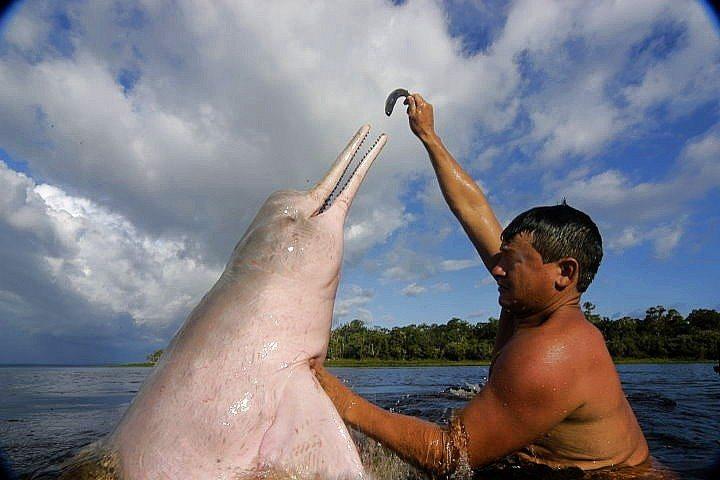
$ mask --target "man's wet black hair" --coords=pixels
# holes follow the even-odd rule
[[[578,292],[584,292],[592,281],[599,267],[603,255],[601,235],[596,225],[587,214],[568,205],[563,198],[562,204],[553,206],[542,206],[533,208],[518,215],[504,230],[501,237],[504,242],[510,242],[512,238],[521,233],[532,233],[532,246],[540,253],[544,263],[550,263],[566,257],[571,257],[577,260],[579,267],[577,286]]]

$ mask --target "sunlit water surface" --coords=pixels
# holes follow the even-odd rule
[[[0,445],[15,472],[23,476],[72,456],[77,450],[110,432],[132,400],[150,369],[109,367],[0,367]],[[618,365],[625,391],[642,426],[654,457],[686,479],[719,478],[715,469],[720,455],[720,378],[709,364],[670,364],[666,365]],[[446,422],[452,409],[460,408],[486,379],[487,367],[424,367],[420,368],[336,368],[330,369],[346,381],[360,394],[385,408],[439,422]],[[513,473],[512,478],[519,478],[516,466]]]

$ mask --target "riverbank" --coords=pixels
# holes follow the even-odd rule
[[[399,367],[422,366],[488,366],[491,362],[487,360],[474,360],[452,361],[440,359],[410,360],[355,359],[330,359],[325,361],[325,366],[336,367]],[[643,359],[616,359],[614,364],[679,364],[702,363],[714,364],[718,362],[711,360],[691,360],[658,358],[647,358]]]
[[[454,361],[439,359],[403,360],[381,359],[329,359],[325,361],[325,366],[330,367],[363,367],[367,368],[406,367],[441,367],[462,366],[487,366],[491,363],[486,360],[470,360]],[[701,363],[714,364],[718,361],[710,360],[693,360],[658,358],[647,358],[637,359],[632,358],[628,359],[616,359],[614,364],[680,364]],[[135,362],[137,363],[115,364],[109,366],[116,367],[152,367],[155,363],[147,362]]]
[[[327,367],[394,367],[449,366],[488,366],[490,361],[478,360],[453,361],[438,359],[416,360],[401,360],[365,359],[361,360],[355,359],[330,359],[325,361],[324,365]],[[108,365],[114,367],[151,367],[155,365],[154,363],[146,362],[131,363]]]
[[[474,360],[452,361],[440,359],[404,360],[363,359],[327,359],[324,365],[331,367],[393,367],[450,366],[488,366],[491,362],[484,360]]]

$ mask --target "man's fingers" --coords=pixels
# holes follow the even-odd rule
[[[406,99],[406,104],[408,104],[408,108],[407,111],[408,115],[413,115],[415,114],[417,109],[415,100],[413,96],[408,96]]]
[[[415,93],[411,95],[418,106],[422,106],[425,105],[426,102],[422,96],[418,93]]]

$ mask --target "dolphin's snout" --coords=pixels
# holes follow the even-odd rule
[[[368,136],[370,131],[370,125],[364,125],[357,132],[340,155],[325,177],[314,189],[322,203],[314,215],[322,214],[337,203],[342,204],[349,207],[358,189],[371,165],[377,157],[387,141],[387,134],[381,134],[363,156],[358,161],[355,157]]]

